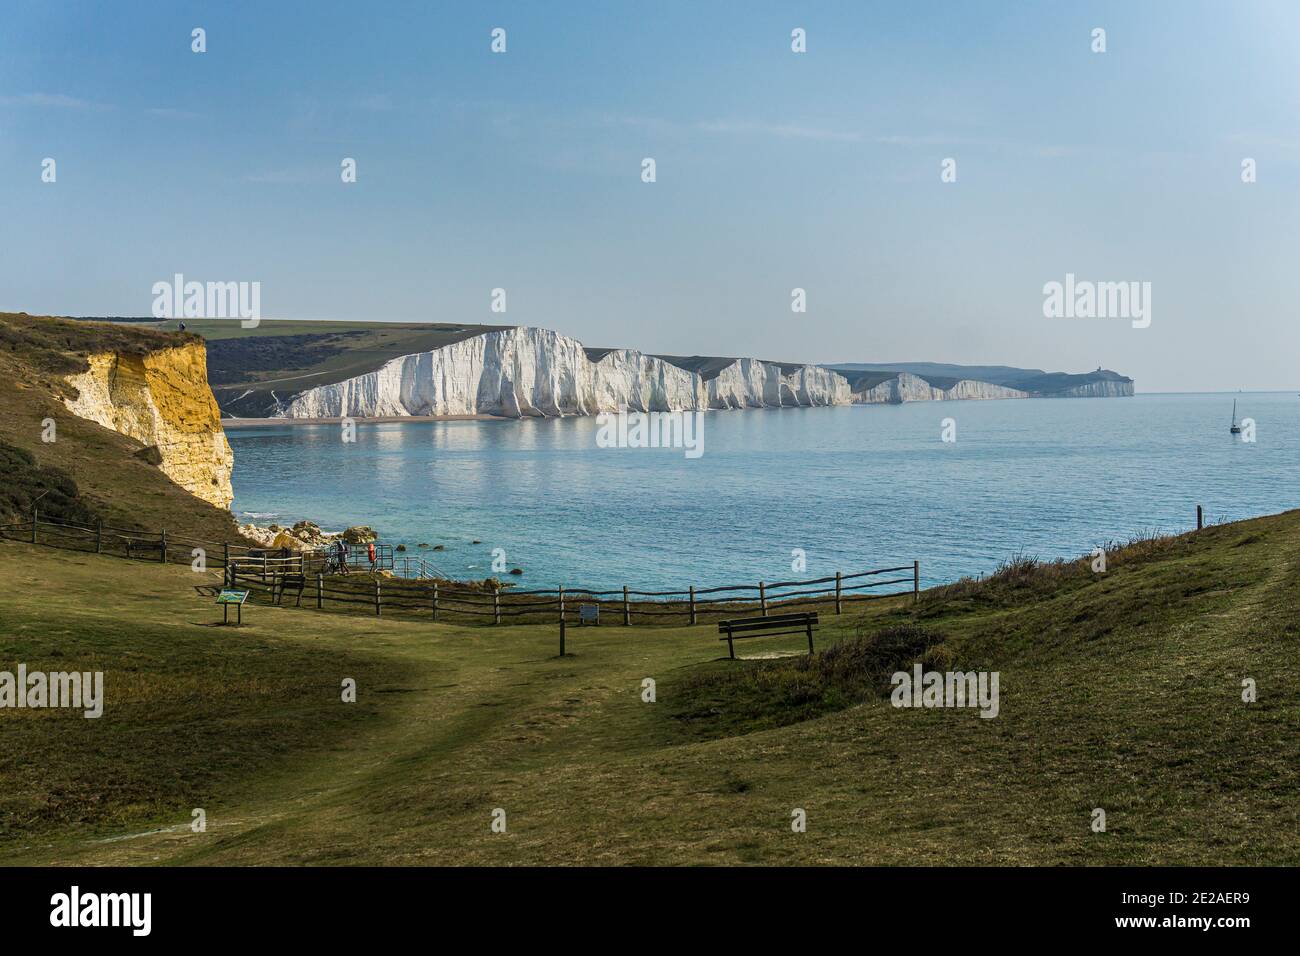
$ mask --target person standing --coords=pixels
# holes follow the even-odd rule
[[[368,557],[370,564],[370,569],[373,573],[375,569],[376,563],[376,547],[374,541],[368,542]]]

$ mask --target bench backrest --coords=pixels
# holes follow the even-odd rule
[[[723,620],[718,623],[718,633],[738,633],[769,630],[814,624],[818,623],[818,615],[815,611],[806,613],[792,613],[765,617]]]

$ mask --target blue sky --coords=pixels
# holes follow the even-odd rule
[[[0,309],[63,314],[149,314],[152,283],[171,278],[261,281],[263,314],[272,317],[517,323],[555,328],[592,345],[625,345],[655,352],[748,355],[786,360],[1000,363],[1076,371],[1103,365],[1133,375],[1143,391],[1298,387],[1297,239],[1300,218],[1300,5],[1284,2],[1202,3],[437,3],[33,3],[7,2],[0,51]],[[1042,286],[1069,273],[1100,281],[1151,281],[1153,322],[1044,318]],[[489,312],[491,288],[507,289],[509,313]],[[339,181],[343,156],[357,159],[358,183]],[[791,288],[807,289],[808,313],[790,312]],[[489,32],[506,28],[508,52],[491,54]],[[807,30],[808,53],[790,52],[792,28]],[[1258,183],[1241,183],[1242,158],[1257,160]],[[207,30],[207,53],[190,52],[192,28]],[[957,159],[957,183],[941,183],[940,162]],[[57,183],[40,182],[43,158],[57,160]],[[656,159],[658,182],[641,182],[642,158]],[[1107,30],[1107,53],[1090,51],[1093,28]]]

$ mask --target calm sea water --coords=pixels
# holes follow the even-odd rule
[[[493,547],[505,548],[509,566],[524,568],[521,586],[631,587],[654,590],[815,576],[919,561],[925,585],[989,572],[1010,555],[1078,556],[1105,542],[1148,530],[1181,531],[1195,526],[1195,504],[1203,503],[1208,520],[1235,519],[1300,507],[1300,398],[1294,392],[1227,395],[1144,395],[1121,399],[1023,400],[717,412],[706,415],[703,457],[689,461],[681,450],[597,448],[595,419],[359,424],[356,443],[342,443],[339,425],[236,429],[228,433],[236,456],[234,511],[243,520],[287,524],[306,517],[330,530],[365,523],[457,578],[489,575]],[[1257,421],[1257,442],[1244,443],[1227,432],[1234,397],[1241,415]],[[807,575],[791,575],[791,551],[806,551]],[[956,442],[941,442],[941,419],[956,419]],[[445,545],[444,552],[421,551],[420,542]]]

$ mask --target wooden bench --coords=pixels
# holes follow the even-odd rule
[[[292,589],[297,591],[296,607],[301,607],[302,596],[306,581],[305,575],[301,573],[283,573],[278,575],[272,586],[273,601],[277,605],[281,604],[286,590]]]
[[[725,635],[718,640],[727,640],[730,658],[735,659],[734,640],[756,637],[770,637],[795,634],[807,634],[809,654],[813,654],[813,632],[818,621],[818,615],[815,611],[807,613],[793,613],[754,618],[723,620],[718,623],[718,632]]]

